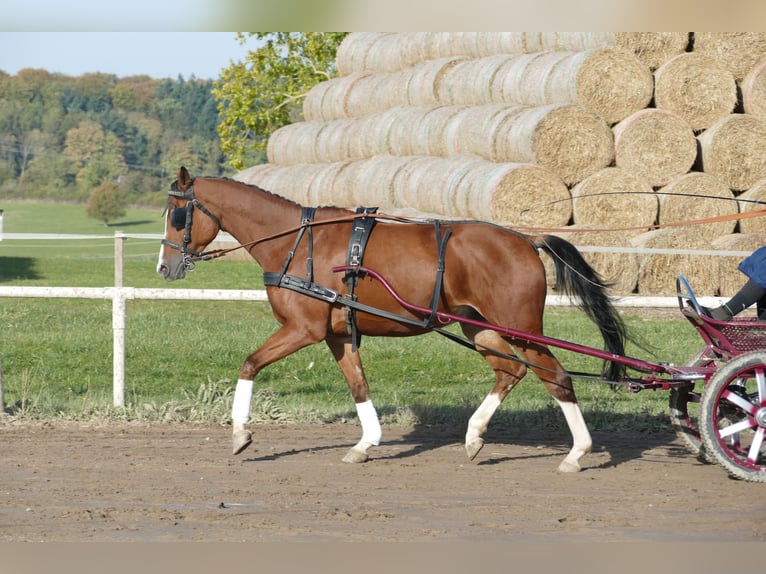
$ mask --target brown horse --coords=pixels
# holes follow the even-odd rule
[[[222,229],[233,236],[274,280],[267,288],[268,298],[280,328],[242,364],[232,407],[234,455],[243,451],[253,440],[245,425],[249,420],[253,381],[261,369],[309,345],[325,341],[343,373],[354,400],[362,429],[362,439],[343,457],[346,462],[367,461],[369,448],[380,444],[381,430],[357,347],[351,340],[348,301],[355,300],[369,308],[354,311],[357,334],[376,336],[410,336],[428,332],[430,325],[421,317],[396,301],[381,283],[363,272],[358,275],[352,298],[331,296],[348,291],[343,274],[332,268],[346,264],[351,232],[359,217],[350,211],[333,207],[317,208],[313,221],[302,220],[306,213],[300,205],[251,185],[227,179],[204,177],[192,178],[183,166],[170,189],[165,231],[156,271],[169,281],[183,278],[195,259],[205,258],[202,252]],[[405,222],[383,217],[377,219],[363,255],[365,267],[378,271],[406,302],[473,320],[460,325],[465,336],[485,358],[496,374],[495,386],[469,420],[464,447],[472,460],[483,447],[483,433],[499,405],[531,367],[561,407],[573,439],[573,447],[559,467],[559,471],[579,471],[581,457],[589,452],[593,443],[575,397],[572,381],[547,346],[507,336],[481,326],[484,322],[542,335],[546,287],[545,271],[538,250],[549,252],[556,264],[557,280],[599,327],[608,352],[623,356],[624,326],[606,294],[606,286],[570,243],[553,236],[529,237],[497,225],[477,221]],[[618,378],[622,367],[617,363],[607,363],[611,380]],[[279,281],[286,276],[299,286],[298,291]],[[371,307],[383,313],[368,312]]]

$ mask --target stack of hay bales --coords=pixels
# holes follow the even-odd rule
[[[573,33],[452,32],[390,33],[349,33],[337,52],[338,77],[314,86],[304,98],[303,120],[275,131],[268,142],[268,164],[242,171],[238,177],[306,205],[379,206],[383,212],[444,218],[488,220],[534,234],[552,228],[584,248],[595,267],[614,283],[617,294],[674,295],[676,274],[684,273],[700,295],[730,295],[739,279],[735,263],[766,235],[766,217],[736,218],[737,214],[761,209],[766,196],[766,91],[766,33]],[[701,250],[673,255],[672,249]],[[634,256],[629,248],[648,250]],[[708,255],[723,250],[726,258]]]

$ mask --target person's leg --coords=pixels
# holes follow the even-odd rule
[[[761,318],[766,318],[766,289],[749,279],[742,288],[728,301],[719,307],[713,309],[701,308],[707,315],[717,320],[723,321],[727,321],[745,309],[757,302],[759,315],[765,315]]]

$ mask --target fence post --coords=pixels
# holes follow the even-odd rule
[[[5,407],[4,399],[3,384],[2,362],[0,357],[0,417],[1,417],[7,414]]]
[[[114,283],[114,291],[112,299],[113,352],[113,403],[115,407],[125,407],[124,391],[125,387],[125,341],[126,319],[126,297],[123,291],[124,277],[124,244],[126,237],[122,231],[115,231]]]

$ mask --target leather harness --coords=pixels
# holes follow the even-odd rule
[[[359,278],[364,275],[364,271],[360,271],[366,248],[377,219],[366,215],[376,213],[377,208],[359,207],[356,212],[359,217],[354,219],[348,245],[346,257],[346,272],[343,280],[347,288],[347,295],[342,295],[313,281],[313,228],[316,207],[302,207],[301,225],[297,233],[295,241],[287,256],[280,272],[263,272],[264,285],[289,289],[305,295],[331,303],[338,303],[346,307],[346,332],[351,338],[353,351],[357,350],[361,343],[361,334],[358,330],[356,312],[360,311],[427,329],[432,329],[437,316],[439,300],[445,268],[444,262],[447,243],[452,233],[448,227],[442,236],[440,220],[433,220],[436,237],[438,259],[434,287],[429,307],[431,311],[430,316],[423,320],[414,319],[366,305],[358,302],[355,291]],[[288,273],[295,253],[305,234],[308,236],[306,277],[302,278]]]

